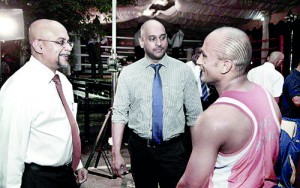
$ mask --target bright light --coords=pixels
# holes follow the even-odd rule
[[[165,6],[168,4],[168,0],[156,0],[152,3],[155,4]]]
[[[0,35],[5,36],[9,36],[13,34],[14,34],[17,29],[17,24],[14,19],[6,17],[0,17]]]
[[[23,10],[21,9],[0,9],[0,40],[3,41],[15,40],[24,39],[24,29]]]
[[[152,16],[152,14],[153,14],[155,10],[153,9],[145,9],[144,11],[143,9],[142,15],[147,16]]]
[[[264,12],[258,12],[254,15],[253,16],[251,19],[254,20],[263,21],[261,22],[265,21],[266,18],[267,20],[267,14]]]

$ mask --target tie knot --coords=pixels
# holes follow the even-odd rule
[[[157,71],[161,68],[162,64],[151,64],[150,66],[156,71],[154,72],[159,72]]]
[[[58,74],[55,74],[55,75],[52,80],[56,83],[54,84],[60,84],[60,79]]]

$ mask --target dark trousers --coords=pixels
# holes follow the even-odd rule
[[[22,179],[22,183],[21,188],[78,188],[74,174],[74,173],[71,167],[45,167],[34,164],[26,164]]]
[[[135,184],[136,188],[157,188],[159,183],[160,188],[175,188],[178,182],[183,174],[187,164],[188,158],[185,149],[180,141],[171,144],[160,146],[154,147],[150,147],[131,136],[129,140],[129,149],[131,160],[131,170]]]

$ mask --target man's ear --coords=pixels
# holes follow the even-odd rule
[[[221,74],[225,74],[229,72],[233,67],[233,62],[230,60],[224,60],[221,65],[220,71],[221,69]]]
[[[32,43],[32,46],[36,53],[37,53],[41,54],[43,50],[42,43],[40,41],[36,40],[35,39]]]
[[[139,36],[139,41],[141,48],[144,48],[144,42],[142,38],[140,37]]]

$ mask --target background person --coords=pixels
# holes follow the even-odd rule
[[[145,53],[143,49],[144,48],[141,48],[139,40],[140,40],[141,31],[140,30],[140,26],[138,26],[138,29],[134,36],[135,44],[134,53],[135,51],[135,56],[136,60],[139,60],[144,57]]]
[[[171,56],[176,59],[179,59],[180,55],[180,51],[181,49],[184,54],[184,52],[182,47],[183,37],[184,39],[184,34],[182,30],[180,29],[180,25],[178,24],[176,24],[175,27],[176,32],[169,41],[169,45],[171,45],[171,48],[172,52]]]
[[[201,72],[200,65],[199,66],[196,62],[199,57],[201,53],[201,47],[199,46],[194,48],[194,55],[192,56],[192,60],[187,62],[186,64],[192,69],[196,79],[198,87],[198,90],[200,94],[202,106],[203,110],[205,110],[218,98],[218,94],[215,88],[212,88],[213,86],[209,86],[205,83],[201,81],[200,76],[201,76]]]
[[[300,154],[299,138],[300,140],[300,61],[298,66],[288,75],[284,81],[283,87],[282,102],[281,108],[282,118],[280,140],[280,151],[278,159],[276,166],[276,173],[278,177],[279,183],[282,187],[290,188],[295,187],[300,187],[300,166],[298,162],[300,157],[299,152]],[[298,164],[297,172],[295,167]],[[295,178],[295,174],[296,176],[296,181]]]
[[[94,36],[89,39],[87,45],[88,58],[91,65],[91,78],[103,78],[103,65],[101,55],[103,50],[101,49],[101,45],[105,44],[107,41],[106,35],[100,42],[100,36],[99,38],[98,34],[94,34]],[[97,72],[98,69],[98,75],[96,74]],[[98,65],[97,69],[96,66],[96,65]]]
[[[124,160],[120,152],[122,138],[126,123],[133,131],[128,143],[131,162],[131,169],[136,188],[157,188],[159,183],[160,188],[170,188],[175,187],[183,173],[187,163],[188,156],[182,144],[186,124],[191,127],[193,126],[197,117],[201,111],[201,103],[196,81],[190,68],[182,62],[168,56],[166,52],[168,44],[166,32],[164,26],[159,22],[155,20],[149,20],[142,25],[141,30],[141,34],[140,43],[145,52],[145,57],[122,70],[119,77],[117,90],[113,104],[112,129],[113,146],[112,150],[113,164],[113,168],[117,175],[122,177],[122,173],[127,171]],[[152,86],[156,84],[160,77],[161,83],[160,92],[153,94],[153,91],[157,91]],[[163,102],[152,103],[152,101],[157,101],[159,97]],[[159,70],[156,71],[151,67],[158,66]],[[156,124],[162,132],[156,129]]]
[[[225,27],[214,30],[205,39],[202,48],[202,53],[196,62],[201,65],[203,73],[200,79],[215,86],[220,96],[220,98],[200,115],[197,120],[192,136],[193,150],[184,174],[176,188],[203,187],[218,187],[222,188],[231,187],[273,187],[276,183],[276,178],[274,170],[274,164],[277,158],[279,139],[280,113],[279,108],[272,96],[262,87],[247,80],[245,71],[251,60],[252,52],[251,44],[247,35],[241,30],[229,27]]]
[[[72,86],[66,77],[57,70],[61,67],[67,66],[67,62],[74,43],[69,42],[69,37],[66,28],[58,22],[51,20],[41,19],[32,23],[29,29],[29,38],[32,56],[28,62],[13,75],[9,78],[0,91],[0,149],[2,153],[0,156],[0,188],[7,188],[17,187],[28,188],[36,187],[43,188],[64,187],[73,188],[77,187],[77,185],[72,166],[76,172],[79,183],[83,183],[87,178],[87,170],[83,168],[81,162],[78,163],[78,158],[72,162],[72,136],[70,123],[57,90],[53,79],[55,75],[59,76],[67,103],[71,110],[72,114],[76,117],[76,111],[77,107],[73,99],[73,93]],[[76,156],[80,155],[80,151]]]
[[[264,64],[254,68],[249,71],[247,75],[247,78],[251,81],[262,86],[263,87],[268,90],[274,98],[275,99],[277,103],[279,103],[279,99],[282,93],[282,88],[284,80],[283,76],[280,72],[275,69],[276,67],[280,67],[283,62],[284,58],[284,54],[279,51],[275,51],[270,54],[270,56],[266,59],[268,60]]]

